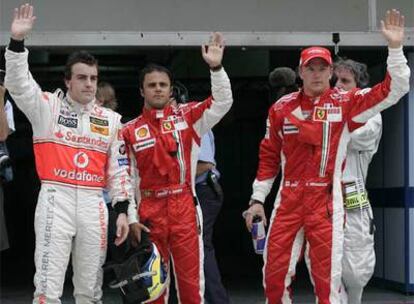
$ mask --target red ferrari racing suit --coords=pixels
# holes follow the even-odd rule
[[[42,183],[35,214],[35,226],[36,240],[35,259],[36,271],[34,281],[35,286],[34,303],[60,303],[67,264],[72,253],[74,293],[77,303],[101,303],[102,266],[105,261],[107,244],[107,209],[103,197],[103,187],[109,189],[114,205],[127,200],[132,201],[133,194],[125,152],[121,131],[120,115],[99,106],[93,101],[83,105],[60,93],[43,92],[30,73],[28,65],[28,51],[14,52],[8,49],[6,53],[6,66],[7,74],[5,84],[18,107],[25,113],[33,128],[33,142],[37,172]]]
[[[226,113],[232,105],[232,96],[230,82],[223,68],[211,73],[212,91],[212,97],[203,102],[186,104],[175,107],[168,105],[163,110],[144,108],[142,115],[124,126],[123,134],[129,151],[135,156],[140,195],[140,201],[138,207],[138,213],[140,222],[149,226],[151,231],[150,236],[160,250],[164,260],[168,262],[171,253],[174,265],[174,270],[180,302],[186,304],[192,303],[197,304],[203,303],[204,285],[203,265],[202,220],[201,210],[195,200],[194,180],[201,136],[214,126]],[[168,297],[167,291],[156,303],[167,303]]]
[[[410,72],[401,49],[390,49],[387,62],[388,72],[384,81],[371,89],[357,90],[346,92],[335,88],[326,90],[321,96],[314,98],[308,97],[301,91],[284,96],[269,109],[268,131],[260,146],[259,167],[254,185],[252,198],[263,203],[281,166],[282,172],[282,179],[270,221],[264,257],[264,285],[267,302],[272,304],[291,303],[289,287],[295,274],[295,266],[301,254],[304,235],[309,244],[309,255],[312,268],[311,275],[315,284],[315,292],[319,303],[340,303],[339,293],[341,284],[344,212],[341,179],[346,150],[351,131],[381,111],[395,104],[409,89],[409,78]]]

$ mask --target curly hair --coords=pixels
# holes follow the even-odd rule
[[[358,88],[364,88],[368,86],[369,82],[369,75],[367,71],[367,65],[350,59],[340,59],[334,63],[334,70],[341,69],[345,69],[351,72],[353,75]]]

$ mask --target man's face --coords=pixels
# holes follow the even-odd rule
[[[321,95],[330,85],[329,81],[332,75],[332,67],[324,60],[320,58],[315,58],[310,60],[308,64],[304,66],[300,67],[300,76],[303,81],[303,85],[305,93],[310,96],[315,97]]]
[[[86,104],[94,100],[97,88],[98,73],[96,66],[90,66],[86,64],[82,63],[77,63],[72,66],[71,73],[71,77],[68,81],[66,78],[65,83],[69,94],[72,99],[82,104]]]
[[[141,94],[144,99],[144,104],[146,108],[151,109],[162,109],[169,103],[172,90],[171,82],[167,74],[163,72],[153,71],[153,72],[146,74],[144,78],[143,85],[141,89]]]
[[[339,67],[340,68],[336,68],[334,72],[337,78],[337,80],[335,84],[335,86],[344,90],[347,91],[351,90],[357,87],[357,84],[355,80],[354,74],[349,70],[348,69]]]

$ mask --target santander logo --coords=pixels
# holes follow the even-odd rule
[[[93,138],[76,134],[70,131],[65,132],[65,133],[60,130],[59,130],[53,134],[59,139],[62,139],[68,142],[70,142],[76,144],[88,145],[95,146],[100,148],[107,149],[109,145],[108,142],[105,141],[100,138]]]
[[[64,137],[64,135],[61,131],[60,129],[59,131],[55,132],[55,136],[60,139]]]

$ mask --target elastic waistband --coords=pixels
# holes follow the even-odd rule
[[[141,192],[141,197],[144,198],[157,198],[155,199],[165,198],[174,195],[191,192],[191,187],[188,185],[178,185],[176,186],[172,186],[164,188],[156,189],[142,189]]]

